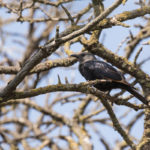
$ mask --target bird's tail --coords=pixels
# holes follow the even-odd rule
[[[126,90],[138,99],[143,103],[147,105],[148,105],[148,101],[140,94],[133,88],[135,87],[132,87],[132,86],[128,84],[125,84],[121,87]]]

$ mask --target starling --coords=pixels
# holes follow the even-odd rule
[[[110,91],[110,90],[118,88],[123,89],[129,92],[137,98],[143,103],[147,105],[148,105],[148,101],[140,94],[136,91],[134,87],[129,84],[125,79],[122,73],[109,64],[103,61],[99,61],[92,53],[86,52],[81,52],[83,53],[73,54],[70,56],[75,57],[76,57],[79,62],[79,70],[82,75],[85,79],[90,81],[93,80],[99,79],[103,79],[107,81],[112,81],[110,82],[104,82],[96,84],[94,87],[101,91]]]

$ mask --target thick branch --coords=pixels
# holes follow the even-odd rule
[[[113,5],[104,11],[101,15],[96,18],[91,22],[86,25],[86,26],[81,29],[70,34],[64,37],[63,37],[56,42],[55,41],[47,45],[39,50],[38,53],[37,53],[27,61],[23,67],[12,81],[0,92],[0,97],[8,97],[17,86],[25,77],[33,67],[39,63],[42,59],[52,54],[59,46],[65,42],[74,38],[80,35],[89,30],[100,21],[106,17],[108,15],[120,4],[121,4],[122,0],[117,0]]]

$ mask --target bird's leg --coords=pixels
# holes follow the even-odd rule
[[[88,85],[87,88],[89,89],[90,87],[90,92],[92,89],[92,93],[95,93],[97,89],[93,86]],[[92,87],[92,88],[91,89],[91,87]]]
[[[110,91],[105,91],[106,94],[110,96]]]

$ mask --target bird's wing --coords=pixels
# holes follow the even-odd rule
[[[95,61],[91,60],[93,61],[89,61],[85,63],[84,67],[91,72],[95,79],[108,79],[117,81],[121,81],[125,79],[124,78],[122,74],[110,65],[102,61]]]

